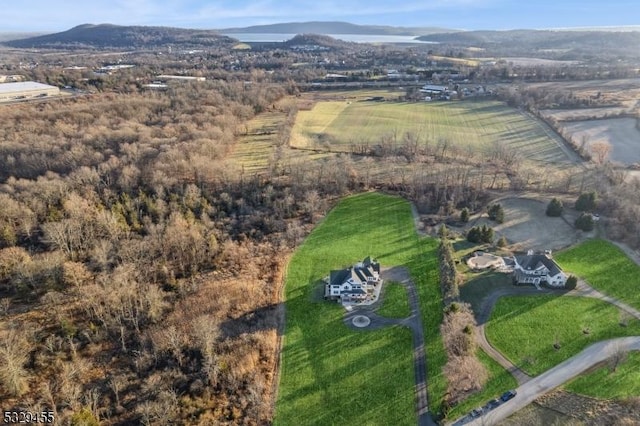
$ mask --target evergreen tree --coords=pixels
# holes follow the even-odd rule
[[[487,243],[492,243],[494,239],[494,232],[493,228],[484,225],[482,229],[482,242]]]
[[[560,217],[563,211],[563,205],[561,201],[554,197],[548,205],[546,211],[546,215],[552,217]]]
[[[595,224],[592,215],[588,213],[583,213],[577,220],[576,218],[575,224],[576,228],[580,229],[586,232],[592,231],[594,228]]]
[[[597,203],[597,192],[590,192],[588,193],[582,193],[578,198],[575,204],[576,210],[586,212],[590,212],[595,210]]]
[[[498,240],[497,245],[497,247],[502,248],[506,247],[508,244],[508,243],[505,237],[503,236]]]
[[[468,208],[466,208],[466,207],[462,209],[460,216],[460,221],[467,224],[470,218],[470,214]]]
[[[571,290],[575,289],[577,285],[577,281],[578,281],[576,276],[570,275],[572,276],[569,276],[565,284],[565,288]]]
[[[503,223],[504,221],[504,210],[500,204],[495,204],[491,206],[490,207],[488,213],[490,219],[497,222],[498,223]]]
[[[470,242],[475,243],[479,243],[481,242],[480,229],[477,227],[473,227],[468,231],[467,236],[467,240]]]

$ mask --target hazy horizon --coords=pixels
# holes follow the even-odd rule
[[[119,25],[170,26],[176,27],[218,29],[289,22],[326,21],[341,21],[364,25],[381,25],[415,27],[437,27],[469,30],[540,29],[611,27],[639,26],[640,3],[630,0],[613,0],[605,3],[588,0],[573,0],[563,1],[541,0],[532,5],[516,0],[436,0],[428,2],[409,0],[397,5],[379,0],[356,0],[348,2],[329,0],[322,2],[303,0],[256,0],[218,1],[212,2],[201,0],[143,0],[132,2],[125,0],[96,1],[88,8],[83,0],[69,0],[64,2],[64,7],[45,0],[25,0],[5,9],[0,17],[0,32],[59,32],[84,23],[109,23]]]

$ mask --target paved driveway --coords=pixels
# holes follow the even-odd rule
[[[381,274],[385,283],[392,282],[400,283],[407,291],[410,309],[410,315],[402,319],[393,319],[380,316],[374,312],[382,302],[382,298],[375,304],[368,306],[353,306],[351,310],[346,313],[344,320],[346,325],[358,331],[363,331],[396,325],[408,327],[412,332],[413,355],[416,387],[416,397],[418,420],[419,426],[437,426],[428,409],[427,379],[426,370],[426,356],[424,334],[417,290],[410,277],[408,270],[402,266],[383,270]],[[363,328],[359,328],[353,325],[352,320],[356,315],[366,315],[371,321],[370,326]]]

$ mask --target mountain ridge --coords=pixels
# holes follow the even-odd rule
[[[185,29],[172,27],[152,26],[122,26],[111,24],[82,24],[65,31],[33,37],[17,39],[2,42],[8,46],[18,48],[70,49],[79,48],[151,48],[168,45],[210,47],[230,45],[238,41],[213,30]]]

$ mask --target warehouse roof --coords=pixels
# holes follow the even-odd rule
[[[0,94],[7,93],[26,91],[37,90],[47,90],[54,89],[57,87],[31,81],[26,82],[0,83]]]

